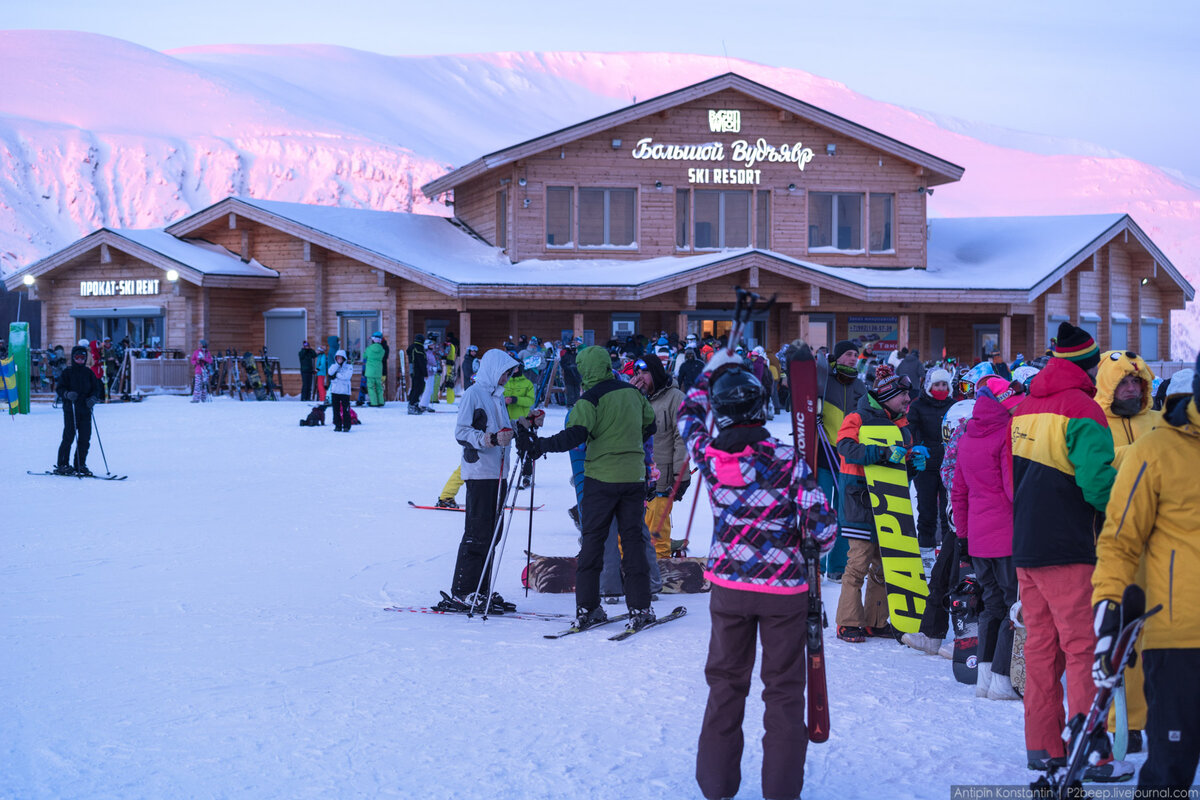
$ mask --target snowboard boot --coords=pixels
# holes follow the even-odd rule
[[[644,609],[630,609],[628,622],[626,624],[627,629],[637,631],[656,620],[656,616],[652,606]]]
[[[917,633],[906,633],[902,635],[901,640],[902,643],[924,654],[934,656],[938,654],[943,642],[943,638],[933,638],[919,632]]]
[[[71,476],[75,474],[74,468],[67,465],[57,465],[51,470],[54,475]]]
[[[1022,696],[1016,692],[1012,685],[1010,676],[992,673],[991,680],[986,696],[988,699],[997,700],[1021,700]]]
[[[937,652],[937,655],[949,660],[953,660],[954,654],[954,640],[952,638],[946,640],[940,647]]]
[[[837,626],[837,638],[844,641],[852,643],[862,643],[866,641],[867,633],[865,629],[857,626]]]
[[[990,688],[992,675],[991,668],[991,662],[979,662],[977,665],[977,683],[975,692],[976,696],[986,698]]]
[[[1062,768],[1066,766],[1066,756],[1051,757],[1047,750],[1027,750],[1027,763],[1028,769],[1038,771],[1048,771],[1052,769]]]
[[[582,607],[578,607],[575,625],[576,627],[582,630],[607,621],[608,617],[603,607],[598,606],[594,609],[589,610]]]
[[[444,498],[439,498],[436,502],[435,507],[440,508],[458,509],[459,507],[454,498],[442,499]]]
[[[410,415],[419,415],[421,412],[420,408],[415,404],[408,404],[407,413]]]
[[[896,639],[895,632],[890,623],[886,623],[881,627],[876,627],[868,626],[864,628],[867,636],[873,638],[883,638]]]
[[[1113,758],[1111,742],[1107,734],[1101,731],[1097,738],[1097,753],[1090,754],[1093,758],[1098,755],[1100,759],[1086,768],[1082,780],[1086,782],[1093,782],[1106,783],[1127,781],[1134,777],[1135,769],[1130,762],[1117,760]]]

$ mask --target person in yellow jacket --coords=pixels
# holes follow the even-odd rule
[[[1149,756],[1139,775],[1139,788],[1168,787],[1184,790],[1193,784],[1200,755],[1200,643],[1200,538],[1196,523],[1200,509],[1200,482],[1195,473],[1200,460],[1200,378],[1195,378],[1192,395],[1178,395],[1164,408],[1163,423],[1125,448],[1108,505],[1105,524],[1097,542],[1097,564],[1092,578],[1098,641],[1093,672],[1098,686],[1113,679],[1113,668],[1104,644],[1119,624],[1119,604],[1125,587],[1134,581],[1141,561],[1145,560],[1146,608],[1162,603],[1164,610],[1149,619],[1141,637],[1147,707],[1146,733]]]
[[[1096,377],[1097,394],[1095,398],[1105,413],[1115,448],[1114,468],[1119,468],[1123,450],[1137,439],[1161,423],[1161,413],[1153,409],[1152,385],[1155,376],[1145,361],[1134,352],[1113,350],[1102,353]],[[1126,718],[1123,722],[1129,730],[1127,752],[1140,752],[1142,748],[1141,731],[1145,728],[1146,712],[1143,684],[1143,671],[1140,660],[1126,671],[1125,688],[1127,703]],[[1110,731],[1115,731],[1117,723],[1115,704],[1110,710],[1108,721]],[[1140,567],[1134,580],[1140,585],[1145,586],[1145,569]]]

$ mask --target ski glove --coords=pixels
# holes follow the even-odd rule
[[[514,437],[514,431],[510,428],[505,428],[491,434],[490,439],[492,446],[506,446],[511,442]]]
[[[517,440],[517,449],[519,454],[523,457],[529,459],[537,459],[541,454],[539,439],[531,429],[522,427],[518,433]]]
[[[1117,666],[1112,663],[1113,647],[1120,629],[1121,605],[1110,600],[1105,600],[1095,605],[1095,614],[1094,627],[1097,638],[1094,654],[1093,671],[1093,680],[1097,688],[1114,688],[1120,675]]]
[[[911,453],[912,462],[915,469],[919,472],[924,471],[926,467],[929,454],[928,450],[924,445],[919,445],[912,448]]]
[[[97,402],[97,398],[93,397],[88,397],[86,400],[86,404],[89,409],[92,409]]]
[[[65,393],[65,399],[73,403],[78,399],[78,393],[74,391],[69,391]]]
[[[679,487],[675,495],[674,501],[677,502],[683,498],[690,485],[691,480],[687,480],[680,483]]]
[[[904,463],[907,457],[907,451],[904,447],[897,445],[893,445],[887,452],[887,462],[894,465],[899,465]]]

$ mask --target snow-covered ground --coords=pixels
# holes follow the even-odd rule
[[[552,642],[541,637],[558,623],[384,612],[389,605],[430,605],[448,587],[463,521],[460,514],[410,509],[407,500],[431,504],[458,459],[451,412],[410,418],[401,404],[357,409],[364,423],[348,435],[297,426],[309,407],[298,402],[189,404],[186,398],[156,397],[139,404],[97,406],[96,417],[109,465],[130,479],[116,483],[25,475],[53,464],[62,414],[46,404],[0,425],[5,496],[0,554],[0,781],[1,798],[548,798],[700,798],[694,779],[695,748],[706,692],[702,671],[708,637],[708,595],[664,595],[656,608],[689,607],[685,619],[617,644],[598,632]],[[949,663],[878,639],[854,646],[835,639],[826,629],[833,734],[828,743],[810,747],[805,798],[946,798],[952,784],[1026,784],[1021,705],[976,699],[972,688],[954,682]],[[538,463],[532,548],[540,554],[575,554],[577,535],[565,511],[573,503],[565,455]],[[570,595],[523,595],[519,580],[530,519],[518,514],[496,587],[524,609],[571,612]],[[755,680],[747,710],[742,798],[760,797],[762,686]],[[692,538],[694,555],[705,553],[712,523],[703,499]],[[90,466],[99,473],[105,464],[94,436]],[[839,585],[824,585],[831,619]],[[562,427],[562,410],[550,410],[547,431]]]

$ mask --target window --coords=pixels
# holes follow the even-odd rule
[[[694,203],[695,231],[694,239],[696,249],[716,249],[748,247],[750,243],[751,219],[751,191],[740,191],[696,190]]]
[[[1162,323],[1162,319],[1142,316],[1140,330],[1141,338],[1138,350],[1145,360],[1154,361],[1159,360],[1159,328]]]
[[[571,236],[573,216],[573,187],[548,187],[546,194],[546,242],[548,247],[565,247],[573,245]]]
[[[811,192],[809,196],[809,250],[844,251],[862,251],[862,205],[863,199],[862,194]]]
[[[496,198],[496,223],[495,246],[502,248],[507,248],[507,190],[502,190],[497,193]]]
[[[1114,314],[1114,318],[1111,322],[1110,335],[1110,348],[1114,350],[1119,350],[1123,351],[1128,349],[1129,320],[1117,320]]]
[[[869,218],[870,222],[869,249],[873,253],[894,251],[893,235],[893,218],[894,194],[870,194]]]
[[[350,312],[338,312],[340,345],[347,353],[349,361],[356,362],[360,359],[363,351],[369,342],[371,333],[379,329],[379,313],[372,311],[352,311]]]
[[[106,336],[111,337],[114,344],[118,344],[128,337],[132,346],[136,348],[158,348],[163,346],[164,312],[161,307],[133,307],[116,309],[78,309],[70,311],[70,316],[76,319],[77,338],[86,338],[90,340],[101,340]],[[120,316],[111,316],[115,310]]]
[[[676,194],[676,248],[681,249],[689,249],[689,221],[690,189],[677,189]]]
[[[756,221],[756,247],[763,249],[770,249],[770,233],[771,227],[770,204],[770,190],[759,190],[757,194]]]
[[[269,356],[279,359],[281,367],[285,369],[299,369],[299,351],[307,336],[307,311],[302,308],[276,308],[263,312],[264,320],[264,344]]]
[[[634,189],[581,188],[579,192],[579,243],[581,247],[627,247],[635,244],[635,225],[636,193]]]

